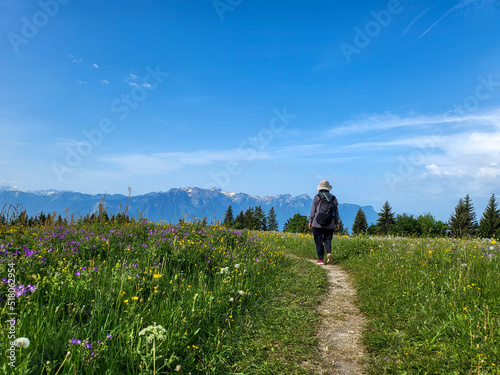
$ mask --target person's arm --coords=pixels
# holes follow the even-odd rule
[[[316,214],[319,199],[318,195],[315,195],[315,196],[312,203],[311,211],[309,217],[309,229],[312,229],[312,225],[314,218]]]

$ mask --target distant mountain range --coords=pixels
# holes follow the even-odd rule
[[[312,198],[305,194],[297,196],[285,194],[275,196],[257,197],[243,193],[225,192],[218,188],[204,189],[194,187],[192,188],[173,188],[166,192],[154,192],[143,195],[130,196],[128,215],[136,217],[142,216],[154,221],[177,222],[180,218],[189,219],[206,217],[209,222],[216,220],[222,220],[227,209],[231,204],[235,216],[241,211],[245,211],[250,207],[261,206],[266,213],[273,207],[277,215],[280,230],[287,220],[297,213],[308,216],[311,208]],[[27,191],[6,187],[0,187],[0,208],[11,205],[20,205],[27,210],[28,215],[33,216],[41,212],[48,213],[56,212],[62,216],[74,214],[83,216],[96,211],[104,194],[92,195],[75,192],[51,190]],[[117,194],[105,195],[105,203],[108,213],[115,214],[119,212],[123,212],[128,200],[128,196]],[[355,204],[339,203],[339,213],[345,228],[352,228],[355,216],[360,206]],[[369,224],[373,223],[379,218],[372,206],[363,206],[362,209],[366,215]]]

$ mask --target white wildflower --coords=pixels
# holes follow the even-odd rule
[[[462,263],[462,265],[460,265],[464,268],[467,268],[468,267],[467,263]]]
[[[167,330],[160,325],[156,325],[156,324],[153,326],[149,326],[139,332],[139,336],[146,335],[147,341],[149,343],[153,342],[153,340],[162,341],[166,338]]]
[[[229,300],[230,303],[233,303],[234,302],[234,298],[231,297]]]
[[[21,337],[14,340],[14,346],[21,348],[28,348],[30,345],[30,341],[28,338],[24,337]]]
[[[238,292],[240,295],[244,295],[245,294],[243,290],[241,290]]]
[[[235,264],[234,268],[235,267],[237,270],[240,266],[240,264]]]
[[[181,365],[177,365],[175,368],[176,373],[177,372],[180,372],[182,370],[182,366]]]
[[[225,274],[229,273],[229,267],[224,267],[223,269],[222,267],[220,272],[221,274]]]

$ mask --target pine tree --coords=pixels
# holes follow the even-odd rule
[[[476,234],[478,225],[477,223],[476,216],[473,205],[468,194],[464,199],[460,199],[455,209],[455,213],[451,215],[448,223],[449,227],[450,235],[456,237],[471,236]]]
[[[244,228],[248,229],[253,230],[257,229],[257,224],[255,220],[254,212],[254,208],[252,207],[250,207],[245,211],[244,216]]]
[[[500,234],[500,211],[498,208],[498,202],[496,202],[495,196],[496,195],[492,194],[480,220],[479,228],[479,232],[482,237],[487,238],[491,238],[496,235]]]
[[[390,205],[387,200],[383,206],[382,211],[378,214],[379,218],[377,220],[378,233],[381,234],[386,235],[390,232],[391,228],[395,225],[395,221],[394,214]]]
[[[362,209],[361,210],[361,206],[358,210],[353,223],[352,232],[354,234],[365,234],[368,229],[368,225],[366,217],[366,215]]]
[[[260,205],[256,207],[255,206],[253,215],[254,217],[255,229],[265,231],[267,227],[267,222],[266,217],[263,210]]]
[[[469,220],[470,225],[468,229],[469,233],[467,234],[472,235],[476,235],[478,230],[478,226],[477,217],[471,200],[468,194],[467,194],[464,201],[466,209],[468,214]]]
[[[338,226],[338,231],[336,231],[336,234],[339,235],[348,235],[349,233],[348,228],[344,228],[344,223],[343,225],[342,219],[339,219]]]
[[[245,227],[245,217],[243,211],[240,211],[240,212],[236,217],[234,221],[233,226],[236,229],[244,229]]]
[[[230,204],[225,214],[223,221],[223,225],[226,227],[231,227],[234,223],[234,219],[232,206]]]
[[[278,229],[278,224],[276,214],[273,206],[271,208],[268,213],[267,220],[267,230],[272,231],[277,231]]]
[[[291,219],[290,217],[285,223],[283,227],[283,232],[288,232],[288,227],[290,223]]]

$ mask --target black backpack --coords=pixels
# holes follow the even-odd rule
[[[317,223],[323,226],[328,226],[333,221],[335,212],[335,205],[336,199],[334,195],[330,200],[328,200],[320,195],[319,195],[320,199],[319,209],[316,218]]]

